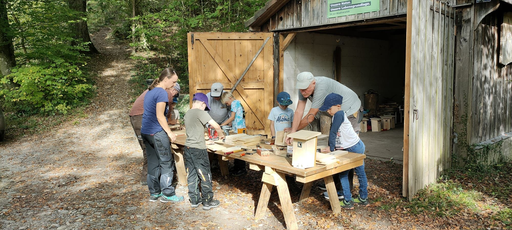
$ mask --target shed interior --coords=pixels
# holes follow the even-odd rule
[[[389,114],[395,115],[395,128],[378,132],[373,132],[370,126],[367,133],[360,133],[361,139],[365,142],[368,156],[386,159],[402,160],[403,132],[403,118],[401,118],[404,102],[406,39],[406,16],[390,19],[383,19],[367,23],[306,29],[302,31],[298,31],[294,40],[284,52],[283,90],[290,93],[292,99],[298,100],[298,92],[295,88],[297,74],[304,71],[312,72],[316,76],[325,76],[335,79],[355,91],[359,96],[366,112],[365,117],[370,119]],[[310,109],[310,101],[307,102],[306,111]],[[295,103],[289,107],[295,110]],[[319,126],[311,129],[319,130]]]

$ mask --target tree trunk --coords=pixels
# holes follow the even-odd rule
[[[90,38],[89,32],[88,29],[87,22],[83,20],[81,20],[71,26],[73,31],[74,29],[75,38],[79,40],[80,41],[87,42],[88,44],[89,51],[85,52],[88,53],[99,53],[99,52],[95,47]],[[87,0],[68,0],[68,2],[70,9],[83,13],[82,17],[86,17],[87,14],[86,11]]]
[[[10,74],[11,68],[16,65],[14,53],[14,49],[12,41],[12,35],[10,32],[10,28],[7,15],[7,7],[6,9],[7,0],[0,0],[0,76],[4,76]]]

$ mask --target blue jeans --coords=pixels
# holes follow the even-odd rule
[[[148,170],[147,181],[150,194],[162,194],[169,197],[175,195],[175,189],[172,185],[175,164],[170,147],[170,141],[166,132],[162,130],[152,135],[145,134],[141,134],[143,140],[147,150],[148,166]]]
[[[357,175],[359,182],[359,194],[360,198],[364,199],[368,199],[368,193],[367,189],[368,185],[366,174],[364,168],[364,160],[363,165],[355,168],[355,172]],[[352,193],[351,195],[349,180],[348,175],[350,170],[346,170],[340,174],[340,178],[343,190],[344,200],[348,201],[352,200]],[[346,151],[355,153],[364,154],[365,150],[365,144],[360,140],[357,144],[349,148],[345,149]]]

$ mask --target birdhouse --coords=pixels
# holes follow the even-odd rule
[[[317,141],[317,137],[322,134],[319,132],[302,130],[291,134],[287,136],[293,138],[293,147],[292,166],[294,167],[303,169],[313,167],[315,166],[316,158]]]

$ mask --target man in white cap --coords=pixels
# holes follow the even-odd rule
[[[297,75],[297,82],[296,86],[299,91],[299,98],[295,112],[291,133],[295,132],[307,126],[311,122],[313,121],[320,108],[323,104],[326,96],[332,93],[337,93],[343,97],[343,103],[341,109],[345,112],[355,131],[359,134],[360,128],[359,122],[361,102],[356,93],[346,86],[330,78],[324,77],[314,77],[311,72],[302,72]],[[310,109],[303,118],[307,98],[312,102]],[[289,138],[287,141],[291,141]]]
[[[343,98],[343,102],[341,108],[346,114],[355,132],[359,135],[360,128],[360,124],[362,114],[360,110],[361,106],[361,101],[355,92],[346,86],[330,78],[324,77],[316,77],[310,72],[302,72],[297,75],[297,81],[296,86],[299,91],[299,98],[294,115],[291,132],[292,133],[302,129],[313,121],[320,108],[324,103],[325,98],[332,93],[340,94]],[[307,99],[309,99],[312,103],[311,107],[304,118],[303,117]],[[288,144],[292,144],[292,139],[288,137],[286,141]],[[353,170],[350,170],[349,178],[353,178]],[[338,192],[340,200],[343,196]],[[352,188],[352,182],[350,182],[351,186]],[[327,194],[326,197],[328,199]]]
[[[222,84],[217,82],[218,83],[214,83],[211,87],[211,91],[208,93],[206,95],[208,99],[209,103],[210,109],[208,112],[212,119],[219,124],[221,124],[228,118],[229,112],[226,105],[221,102],[221,98],[223,91],[223,86]]]

